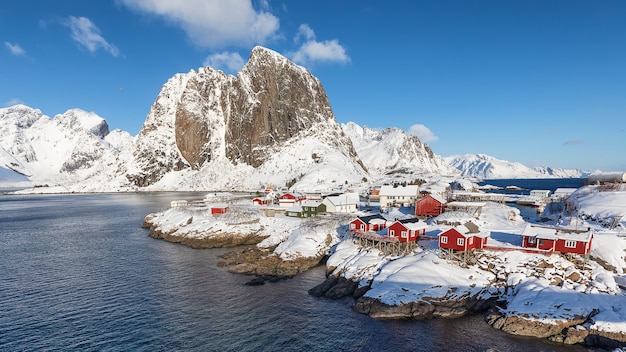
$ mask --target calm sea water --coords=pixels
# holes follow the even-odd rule
[[[491,192],[494,192],[512,194],[522,194],[526,195],[530,194],[530,190],[549,190],[553,192],[558,188],[578,188],[583,186],[585,182],[586,178],[550,178],[546,179],[505,179],[485,180],[478,183],[479,186],[490,185],[496,186],[504,188],[508,186],[515,186],[521,188],[520,190],[495,190]]]
[[[335,301],[313,297],[307,294],[308,289],[324,280],[324,267],[316,268],[294,278],[260,286],[246,286],[249,277],[229,273],[215,264],[225,249],[197,250],[149,238],[147,230],[140,228],[145,215],[166,208],[173,199],[194,199],[192,194],[156,193],[152,194],[42,195],[25,196],[0,195],[0,351],[7,351],[396,351],[484,351],[490,347],[500,351],[582,351],[583,347],[561,346],[534,339],[514,337],[493,329],[485,324],[480,315],[451,320],[440,319],[421,321],[379,321],[354,312],[348,299]]]

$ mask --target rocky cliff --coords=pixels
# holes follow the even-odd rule
[[[256,46],[251,52],[249,61],[235,77],[208,67],[172,77],[163,87],[149,113],[146,121],[138,136],[134,155],[136,160],[135,167],[127,176],[131,182],[138,186],[147,186],[155,183],[169,172],[189,169],[199,170],[208,165],[227,161],[232,166],[243,165],[258,169],[285,145],[302,138],[313,137],[342,154],[347,164],[356,164],[361,173],[366,173],[350,140],[344,135],[334,116],[323,86],[309,71],[291,62],[276,52]],[[319,162],[316,157],[311,156],[312,162]]]

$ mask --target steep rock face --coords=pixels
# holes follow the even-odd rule
[[[136,160],[135,167],[126,177],[137,186],[147,186],[155,183],[168,173],[185,169],[200,170],[203,166],[218,160],[226,160],[233,165],[241,164],[255,168],[261,167],[284,144],[295,139],[313,135],[323,139],[324,143],[336,149],[364,169],[350,140],[345,136],[336,122],[325,91],[318,79],[305,69],[291,62],[277,53],[265,48],[257,47],[252,50],[249,61],[235,78],[208,67],[173,77],[163,88],[154,104],[142,129],[137,138],[137,145],[134,155]]]

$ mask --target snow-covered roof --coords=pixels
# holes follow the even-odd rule
[[[299,205],[295,205],[286,209],[285,211],[290,212],[303,212],[303,210],[301,206]]]
[[[528,224],[521,235],[531,237],[535,237],[539,239],[558,240],[556,239],[573,240],[581,242],[589,242],[589,241],[594,233],[589,229],[577,229],[561,227],[537,226],[539,225]]]
[[[302,206],[311,207],[317,207],[323,202],[316,200],[309,200],[311,199],[307,200],[302,204]]]
[[[468,202],[458,201],[454,201],[447,204],[449,208],[450,207],[455,208],[453,207],[461,208],[482,207],[486,206],[486,202]]]
[[[383,185],[380,190],[380,196],[416,196],[419,192],[419,186],[415,185],[399,186],[395,187],[390,185]]]
[[[404,225],[407,229],[415,231],[416,230],[426,229],[428,226],[425,222],[421,221],[416,222],[406,223]]]

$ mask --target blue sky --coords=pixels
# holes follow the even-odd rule
[[[530,0],[525,1],[477,0],[342,1],[156,0],[54,0],[23,0],[0,4],[0,106],[22,103],[53,116],[75,107],[94,112],[108,120],[111,129],[117,128],[137,134],[162,85],[175,74],[207,65],[235,74],[246,61],[254,45],[269,47],[308,68],[324,85],[338,122],[351,121],[374,128],[397,127],[419,135],[439,155],[481,153],[531,166],[546,166],[589,170],[626,171],[626,1]]]

